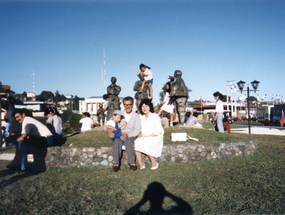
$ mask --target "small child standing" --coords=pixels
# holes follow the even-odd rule
[[[142,93],[144,87],[147,82],[148,82],[149,90],[150,92],[149,99],[152,99],[153,97],[153,90],[152,86],[153,82],[153,76],[151,71],[150,70],[151,68],[143,64],[140,64],[139,69],[140,67],[141,72],[136,76],[140,76],[142,74],[144,76],[144,80],[142,84],[141,89],[139,92],[140,93]]]
[[[104,94],[103,97],[104,101],[105,99],[103,106],[104,111],[106,111],[108,109],[109,101],[109,95],[108,94]]]
[[[108,122],[107,120],[106,127],[107,128],[117,128],[115,129],[117,130],[113,131],[114,135],[115,136],[111,139],[120,138],[122,135],[121,129],[122,131],[127,125],[127,124],[126,120],[122,126],[119,126],[119,125],[121,121],[123,116],[124,116],[122,112],[118,110],[115,110],[112,115],[112,117]],[[124,147],[124,142],[122,139],[122,144]]]

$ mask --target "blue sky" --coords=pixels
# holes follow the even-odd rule
[[[285,96],[285,20],[285,1],[279,0],[220,0],[154,1],[147,0],[129,1],[109,0],[97,1],[9,1],[1,0],[0,5],[0,79],[4,85],[10,85],[12,90],[18,93],[33,91],[33,85],[32,74],[34,69],[36,84],[36,95],[45,90],[54,92],[58,90],[61,94],[72,94],[81,97],[100,96],[106,92],[102,76],[103,64],[103,50],[105,50],[106,70],[106,86],[110,85],[110,77],[117,76],[117,83],[122,88],[120,96],[134,96],[133,85],[138,79],[139,65],[143,63],[151,67],[154,78],[154,102],[159,102],[159,93],[164,83],[168,82],[168,78],[177,68],[183,72],[182,76],[187,86],[192,90],[189,100],[195,100],[202,96],[203,100],[214,100],[212,95],[216,90],[226,95],[226,80],[242,80],[248,83],[256,79],[260,81],[259,90],[256,94],[251,91],[251,95],[261,97],[267,94],[270,101],[272,94]],[[241,95],[238,91],[237,97]]]

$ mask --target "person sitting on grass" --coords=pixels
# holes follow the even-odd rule
[[[121,126],[118,125],[120,124],[122,119],[124,116],[122,112],[118,110],[115,110],[113,113],[112,117],[113,118],[106,122],[106,128],[113,129],[114,137],[110,139],[120,138],[122,135],[122,134],[121,130],[125,129],[126,125],[127,127],[127,123],[128,122],[124,121],[124,124]],[[122,149],[125,149],[125,141],[122,140]],[[117,130],[114,130],[115,129]]]
[[[88,112],[84,112],[82,117],[79,122],[79,124],[82,124],[81,129],[82,132],[86,131],[91,130],[91,129],[93,126],[93,122],[91,118],[90,119],[90,114]]]
[[[64,138],[62,134],[62,121],[59,113],[56,108],[55,108],[50,107],[45,110],[44,115],[45,116],[47,117],[46,124],[46,125],[53,135],[53,139],[54,141],[53,146],[55,146],[62,145],[64,141]]]
[[[197,117],[198,117],[198,113],[196,112],[192,112],[191,116],[187,119],[185,126],[188,127],[197,127],[201,128],[202,126],[203,125],[199,123]]]

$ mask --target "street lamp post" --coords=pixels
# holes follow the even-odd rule
[[[251,119],[250,114],[249,97],[249,93],[250,91],[254,91],[256,93],[258,86],[260,82],[255,80],[252,82],[251,83],[251,84],[253,88],[253,89],[250,90],[248,85],[247,87],[247,99],[248,115],[248,124],[249,134],[251,134],[251,130],[250,123]],[[245,82],[241,80],[241,81],[237,83],[238,86],[241,92],[242,93],[244,86],[246,82]]]

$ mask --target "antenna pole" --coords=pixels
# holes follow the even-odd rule
[[[33,72],[33,101],[37,100],[35,98],[35,80],[34,69]]]

